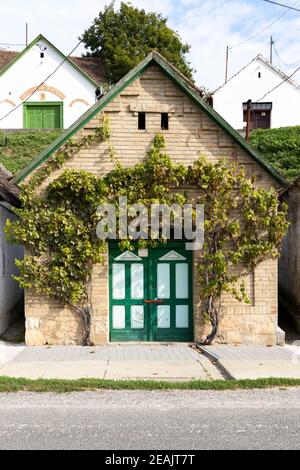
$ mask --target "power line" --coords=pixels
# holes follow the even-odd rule
[[[78,43],[67,56],[64,57],[64,58],[58,65],[52,73],[43,80],[34,90],[27,98],[1,118],[0,117],[0,122],[6,118],[15,111],[19,108],[32,97],[35,92],[43,85],[45,84],[47,80],[53,76],[59,69],[69,58],[75,51],[79,46],[82,43],[83,39],[81,39]]]
[[[295,11],[300,12],[300,9],[294,8],[295,5],[290,6],[283,4],[270,0],[263,0],[266,2],[279,6]]]
[[[25,46],[26,44],[10,43],[0,43],[0,46]]]
[[[275,45],[275,42],[273,45],[275,52],[276,55],[282,67],[288,67],[293,68],[297,66],[300,62],[300,60],[299,60],[292,64],[288,64],[284,62],[281,58]]]
[[[287,76],[276,86],[270,90],[262,97],[258,100],[256,101],[258,102],[263,100],[264,98],[277,89],[287,81],[293,77],[300,69],[300,65],[291,75]]]
[[[239,43],[233,46],[229,47],[230,50],[234,49],[250,41],[259,35],[264,32],[276,23],[287,14],[289,13],[289,10],[287,10],[265,27],[255,33],[247,39],[242,41]],[[291,9],[300,1],[298,0],[289,8]]]

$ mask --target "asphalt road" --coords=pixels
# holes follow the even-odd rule
[[[300,388],[247,391],[212,392],[208,391],[164,391],[156,392],[132,391],[116,391],[86,392],[60,395],[31,393],[0,394],[0,449],[108,449],[151,450],[238,449],[300,449]]]

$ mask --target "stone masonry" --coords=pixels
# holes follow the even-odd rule
[[[150,67],[107,106],[104,111],[111,121],[111,141],[99,144],[95,143],[90,149],[83,149],[42,185],[41,191],[66,168],[89,171],[99,176],[105,174],[113,168],[109,148],[113,146],[118,160],[125,165],[133,165],[144,159],[156,134],[164,132],[168,154],[177,162],[189,165],[203,153],[212,163],[225,158],[231,162],[239,162],[245,166],[249,176],[255,174],[260,185],[265,188],[277,187],[277,183],[255,162],[182,91],[156,66],[156,65]],[[262,263],[247,281],[248,293],[251,299],[251,305],[240,304],[228,296],[223,299],[221,326],[218,341],[233,344],[249,343],[271,345],[276,344],[277,319],[277,260]],[[30,345],[57,344],[69,345],[79,343],[82,334],[81,321],[77,315],[48,298],[44,298],[29,291],[26,294],[26,343]],[[94,310],[92,322],[92,339],[96,345],[109,342],[109,295],[108,264],[107,259],[103,266],[95,266],[92,284],[92,297]],[[200,340],[207,334],[209,327],[205,325],[199,312],[200,304],[197,282],[194,281],[194,308],[195,340]],[[100,116],[95,116],[78,134],[90,134],[98,125]],[[138,120],[137,113],[142,110],[146,112],[146,130],[138,130]],[[162,112],[169,112],[169,130],[161,131],[160,120]],[[197,255],[194,254],[194,272],[197,265]]]

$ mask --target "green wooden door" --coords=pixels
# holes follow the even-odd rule
[[[61,127],[60,116],[60,107],[56,105],[52,106],[48,106],[44,107],[43,112],[43,128],[48,129],[58,129]]]
[[[141,258],[136,252],[120,252],[118,248],[110,248],[110,323],[111,341],[147,341],[149,334],[149,322],[147,306],[143,300],[149,296],[148,261],[147,257]]]
[[[150,340],[155,341],[165,341],[184,342],[193,340],[193,314],[192,291],[192,252],[184,250],[184,245],[175,247],[170,244],[167,248],[152,250],[149,261],[150,283],[150,297],[158,299],[159,303],[151,304],[151,317]]]
[[[192,274],[192,252],[185,250],[184,243],[170,243],[165,247],[143,250],[137,250],[121,253],[117,247],[112,245],[110,251],[110,341],[180,341],[184,342],[193,340]]]
[[[24,106],[24,120],[25,128],[32,129],[58,129],[62,128],[62,103],[50,103],[46,104],[26,103]]]
[[[43,111],[41,106],[31,106],[26,108],[26,128],[34,129],[38,129],[43,128]]]

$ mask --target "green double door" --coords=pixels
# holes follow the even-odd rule
[[[192,251],[185,251],[185,244],[170,243],[160,248],[136,249],[132,251],[121,252],[116,245],[111,245],[109,254],[110,266],[109,280],[110,288],[110,341],[152,341],[185,342],[193,340],[192,263]]]
[[[25,128],[34,129],[58,129],[62,128],[62,103],[52,103],[42,104],[28,103],[24,105],[25,121]]]

